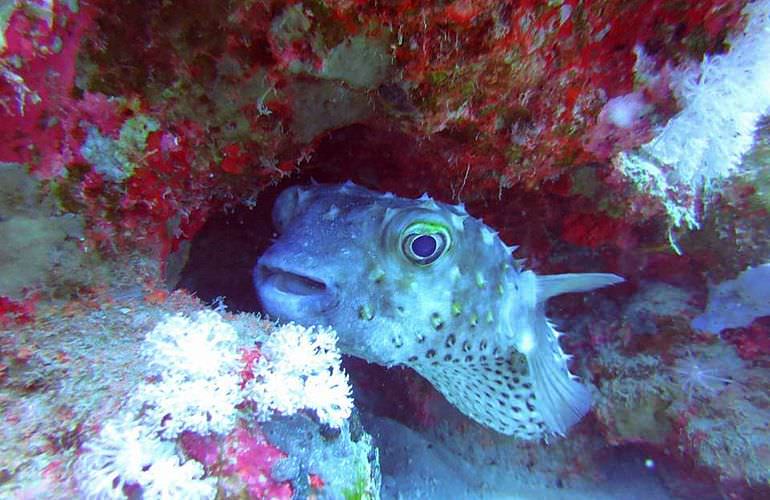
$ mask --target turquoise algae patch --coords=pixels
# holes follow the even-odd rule
[[[86,139],[80,150],[81,155],[93,165],[94,170],[109,180],[119,182],[129,178],[133,173],[136,161],[145,150],[147,137],[150,133],[158,130],[160,126],[158,122],[152,118],[142,115],[138,115],[125,121],[120,131],[118,139],[113,139],[104,135],[94,126],[89,127]]]

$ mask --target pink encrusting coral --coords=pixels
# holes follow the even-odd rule
[[[224,466],[223,474],[235,476],[243,482],[250,498],[264,498],[287,499],[292,498],[292,487],[286,482],[277,482],[271,479],[271,470],[275,463],[287,455],[280,450],[271,445],[266,438],[258,429],[250,431],[239,427],[226,439],[227,454],[231,457],[230,462]]]
[[[4,32],[4,46],[0,47],[0,97],[2,104],[0,127],[0,160],[28,163],[35,174],[43,178],[54,178],[62,175],[67,164],[73,161],[76,153],[72,150],[66,127],[70,113],[75,112],[79,101],[72,96],[76,75],[76,60],[82,38],[93,26],[96,9],[88,3],[79,8],[71,9],[66,2],[32,2],[27,7],[13,9]]]

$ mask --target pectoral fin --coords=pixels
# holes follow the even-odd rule
[[[614,274],[602,273],[569,273],[564,274],[537,276],[537,302],[543,302],[552,297],[567,293],[584,292],[611,285],[622,283],[625,279]]]

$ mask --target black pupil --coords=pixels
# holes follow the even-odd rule
[[[437,246],[436,240],[433,236],[427,235],[421,235],[411,241],[411,247],[413,254],[421,258],[426,258],[432,256],[436,250]]]

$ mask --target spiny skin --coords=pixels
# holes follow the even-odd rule
[[[587,392],[567,370],[566,356],[558,346],[557,334],[544,317],[544,301],[551,296],[572,291],[583,291],[622,281],[617,276],[604,274],[540,276],[523,269],[494,231],[477,219],[469,216],[463,206],[436,202],[425,195],[415,200],[374,192],[351,183],[288,188],[277,200],[272,215],[280,237],[259,260],[254,271],[254,283],[266,312],[285,321],[332,326],[338,332],[341,351],[386,366],[401,364],[410,366],[431,382],[448,400],[471,418],[504,434],[533,439],[547,432],[562,434],[588,410],[591,402]]]

